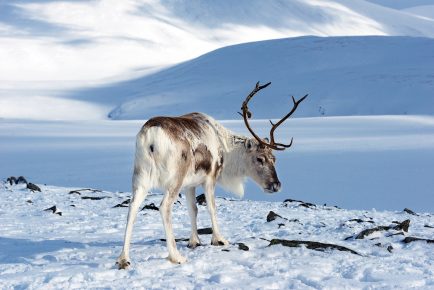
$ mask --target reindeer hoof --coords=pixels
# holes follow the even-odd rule
[[[187,246],[187,247],[191,249],[195,249],[196,247],[201,246],[200,242],[189,242]]]
[[[173,257],[170,256],[168,257],[169,261],[175,264],[181,264],[185,263],[187,259],[184,257],[180,255],[175,255],[177,256],[171,256]]]
[[[224,246],[229,245],[229,243],[226,239],[222,238],[217,238],[219,239],[212,239],[211,241],[211,245],[216,246]]]
[[[124,259],[122,259],[118,261],[117,260],[116,265],[117,265],[119,270],[123,269],[127,269],[131,264],[128,260]]]

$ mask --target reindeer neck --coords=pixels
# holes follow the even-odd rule
[[[242,135],[234,134],[231,132],[227,137],[227,150],[225,150],[224,163],[223,170],[226,174],[230,174],[234,176],[245,176],[245,156],[246,148],[245,146],[246,142],[249,138]]]

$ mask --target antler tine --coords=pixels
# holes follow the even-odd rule
[[[290,112],[281,119],[275,124],[272,127],[270,131],[270,144],[273,145],[277,145],[272,149],[279,150],[284,150],[292,145],[293,139],[292,137],[290,144],[287,145],[279,143],[275,143],[274,138],[274,132],[278,126],[279,126],[295,112],[298,106],[308,95],[307,93],[306,95],[297,101],[296,101],[294,97],[292,96],[293,103],[293,107]]]
[[[264,88],[265,88],[271,84],[271,82],[269,82],[264,85],[260,85],[259,81],[258,81],[255,86],[255,87],[246,98],[241,107],[243,119],[246,126],[249,131],[257,141],[265,146],[269,146],[269,144],[264,142],[253,130],[250,126],[248,122],[248,119],[252,118],[252,114],[249,110],[248,107],[248,103],[251,99],[256,93]]]
[[[249,95],[247,96],[245,101],[243,102],[241,110],[242,109],[247,108],[247,105],[250,100],[256,93],[264,88],[265,88],[271,84],[271,82],[269,82],[264,85],[258,85],[260,84],[259,81],[258,81],[255,86],[255,87]],[[249,113],[251,114],[250,111]],[[249,118],[251,117],[250,115]]]

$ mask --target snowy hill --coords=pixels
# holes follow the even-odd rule
[[[184,112],[201,111],[220,119],[230,119],[237,118],[237,114],[242,102],[257,80],[272,81],[272,85],[252,100],[253,111],[258,118],[278,118],[286,112],[291,95],[300,97],[307,93],[311,95],[298,112],[296,116],[408,114],[434,114],[434,86],[432,70],[434,66],[434,39],[405,37],[300,37],[243,44],[222,48],[192,60],[141,78],[92,90],[77,92],[71,96],[104,103],[124,100],[108,115],[114,119],[145,119],[155,115],[177,115]]]
[[[419,6],[406,9],[405,10],[406,12],[423,17],[431,20],[434,21],[434,5],[425,5],[423,6]]]
[[[193,250],[187,249],[185,240],[177,243],[180,252],[189,259],[183,265],[173,265],[165,259],[167,255],[164,239],[164,232],[159,211],[146,209],[139,212],[132,238],[131,251],[131,270],[116,270],[115,261],[121,250],[126,219],[129,193],[124,193],[40,185],[42,192],[27,190],[25,186],[0,183],[0,190],[0,277],[0,289],[92,289],[96,288],[135,289],[141,288],[178,289],[251,289],[255,288],[266,289],[378,289],[431,289],[434,285],[432,262],[434,258],[433,244],[434,218],[431,214],[399,211],[370,211],[348,210],[296,201],[265,202],[239,201],[217,198],[216,203],[221,232],[232,244],[224,247],[210,246],[210,234],[199,235],[203,245]],[[185,197],[174,205],[173,223],[176,238],[187,239],[190,232]],[[205,206],[199,205],[198,229],[207,229],[211,223]],[[152,193],[142,205],[153,203],[159,206],[162,196]],[[286,247],[301,242],[307,243],[298,247]],[[431,239],[430,243],[412,238]],[[340,248],[332,249],[332,244]],[[273,216],[272,211],[280,216]]]
[[[123,102],[122,96],[108,94],[105,100],[96,100],[91,96],[70,94],[78,89],[97,87],[149,74],[164,67],[184,61],[224,46],[253,41],[309,35],[328,36],[363,35],[411,36],[434,37],[434,21],[401,10],[366,1],[326,0],[318,1],[314,0],[272,1],[173,1],[169,0],[125,1],[104,0],[98,1],[0,1],[0,96],[0,117],[7,118],[51,119],[88,119],[103,118],[115,106]],[[166,97],[162,97],[162,102],[169,102]]]

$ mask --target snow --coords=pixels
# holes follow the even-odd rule
[[[0,289],[288,289],[434,289],[433,239],[434,223],[434,110],[434,41],[433,0],[373,0],[209,1],[162,0],[0,1]],[[200,235],[203,246],[191,251],[185,241],[178,242],[179,251],[188,259],[186,264],[174,265],[168,262],[160,214],[153,210],[140,211],[133,234],[130,269],[119,271],[114,263],[121,251],[128,208],[115,206],[130,198],[135,136],[147,118],[157,115],[178,115],[196,111],[208,113],[235,132],[249,135],[237,112],[256,81],[273,83],[252,100],[250,107],[254,117],[251,123],[260,136],[267,136],[270,128],[269,119],[278,119],[289,111],[292,95],[298,98],[310,93],[293,117],[277,130],[276,139],[285,144],[294,136],[294,144],[290,150],[276,152],[278,176],[283,186],[280,193],[266,194],[247,180],[245,200],[238,200],[220,188],[216,190],[218,217],[222,235],[232,243],[224,247],[210,246],[210,235]],[[305,246],[294,248],[269,244],[272,239],[321,242],[347,247],[361,255],[335,250],[315,251]],[[190,232],[185,199],[182,195],[174,207],[174,230],[176,238],[189,238]],[[391,229],[373,233],[362,239],[355,238],[361,231],[379,226],[393,227],[410,219],[410,231]],[[5,182],[7,177],[22,175],[41,188],[42,192],[31,192],[24,184],[12,185]],[[205,206],[199,206],[199,228],[210,227],[210,221]],[[162,193],[152,192],[144,203],[159,205]],[[428,238],[432,243],[421,241],[405,243],[404,237]],[[266,222],[270,210],[280,215],[275,221]],[[286,198],[315,203],[311,205],[298,201],[283,202]],[[247,245],[250,251],[240,250],[238,242]],[[57,211],[45,210],[55,206]]]
[[[264,82],[271,81],[272,85],[259,93],[253,100],[256,106],[253,112],[257,118],[278,118],[286,113],[291,94],[299,98],[308,92],[310,96],[298,111],[297,116],[312,116],[407,114],[433,114],[434,102],[433,96],[434,86],[432,70],[434,66],[434,40],[426,38],[396,37],[305,37],[274,40],[236,45],[214,51],[192,60],[141,78],[73,94],[72,98],[84,95],[91,100],[99,101],[111,94],[115,94],[121,102],[109,115],[112,119],[139,119],[148,118],[154,115],[176,115],[180,112],[201,111],[220,119],[231,119],[237,116],[236,109],[228,109],[239,107],[247,94],[251,91],[258,80]]]
[[[57,98],[56,97],[38,96],[34,95],[32,96],[3,96],[0,100],[0,116],[4,118],[11,119],[23,117],[27,119],[58,120],[80,120],[105,119],[107,115],[107,110],[111,108],[103,105],[91,104],[93,103],[78,100]]]
[[[406,12],[426,18],[431,20],[434,21],[434,5],[423,5],[421,6],[414,7],[406,9],[405,10]]]
[[[391,8],[401,10],[415,7],[434,4],[434,0],[366,0],[368,1],[375,4],[380,5]]]
[[[419,211],[434,212],[434,198],[432,191],[434,184],[432,177],[434,158],[434,118],[427,116],[360,116],[349,117],[300,118],[289,120],[276,131],[276,139],[286,144],[294,136],[293,148],[277,154],[277,171],[283,186],[283,192],[272,195],[265,194],[251,182],[247,183],[245,198],[255,200],[280,201],[287,198],[306,200],[320,204],[336,205],[351,209],[401,210],[406,207]],[[117,191],[130,191],[135,137],[145,121],[40,121],[0,120],[0,174],[1,178],[23,175],[38,183],[45,183],[60,186],[82,186]],[[251,123],[260,136],[268,136],[270,126],[268,120],[256,120]],[[243,122],[239,120],[221,122],[234,131],[249,136]],[[219,189],[217,194],[221,196],[231,196]]]
[[[188,249],[185,242],[177,242],[180,252],[188,258],[187,264],[173,265],[165,259],[167,255],[165,244],[160,239],[165,237],[159,211],[147,210],[139,212],[133,235],[131,253],[132,265],[129,270],[116,270],[115,261],[121,250],[128,208],[114,206],[130,197],[128,192],[98,192],[80,191],[81,195],[68,193],[82,187],[61,187],[41,185],[42,192],[31,192],[22,185],[11,186],[1,183],[0,194],[2,201],[0,205],[0,277],[0,289],[39,289],[104,288],[127,289],[145,288],[174,289],[210,288],[215,289],[289,289],[367,289],[378,288],[385,289],[408,288],[429,289],[434,288],[433,245],[425,242],[402,243],[405,236],[432,238],[433,229],[424,226],[434,226],[434,216],[422,213],[416,216],[399,211],[349,210],[320,206],[306,208],[295,202],[285,203],[279,202],[239,201],[217,198],[218,218],[222,233],[232,244],[226,247],[210,246],[210,235],[200,235],[203,245],[193,250]],[[362,256],[336,250],[316,251],[305,248],[289,248],[279,245],[267,247],[271,238],[314,241],[341,245],[356,251]],[[174,207],[173,221],[176,238],[188,238],[190,233],[185,198],[181,197]],[[344,239],[366,229],[381,225],[388,225],[410,219],[409,232],[401,235],[388,236],[401,231],[388,231],[371,235],[362,240]],[[210,227],[209,214],[204,206],[199,206],[198,228]],[[151,194],[143,204],[154,203],[158,205],[162,197],[158,194]],[[270,210],[284,217],[271,222],[265,220]],[[43,210],[53,206],[57,207],[61,215]],[[81,199],[85,196],[107,196],[100,200]],[[249,247],[249,251],[239,250],[236,243],[243,243]],[[370,222],[358,223],[350,220],[357,218]],[[390,246],[394,247],[390,252],[386,249]]]
[[[407,12],[365,1],[321,0],[276,1],[271,3],[258,0],[252,1],[195,1],[193,6],[190,1],[152,0],[145,1],[133,0],[123,1],[106,0],[102,1],[3,1],[0,5],[0,95],[2,107],[9,112],[0,116],[6,118],[59,119],[56,114],[43,114],[57,110],[58,106],[67,106],[75,113],[69,114],[64,118],[69,119],[71,115],[84,116],[80,112],[92,109],[100,119],[117,106],[134,97],[127,93],[135,88],[118,88],[95,99],[86,89],[110,85],[123,80],[134,79],[225,46],[247,42],[309,35],[324,36],[415,36],[432,38],[434,34],[434,21]],[[49,104],[28,102],[28,96],[50,99]],[[159,94],[165,104],[169,104],[172,97]],[[24,104],[22,113],[17,109],[14,100]],[[288,69],[299,70],[299,66],[290,65]],[[68,102],[65,97],[80,102]],[[264,71],[268,67],[254,68]],[[432,59],[429,55],[427,59],[429,65]],[[33,114],[25,114],[33,109]],[[370,74],[366,78],[377,76]]]

